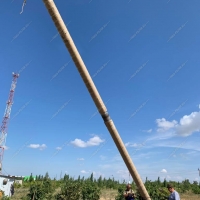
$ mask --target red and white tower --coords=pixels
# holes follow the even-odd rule
[[[2,164],[4,152],[6,140],[7,133],[9,120],[10,119],[11,109],[12,107],[14,94],[17,82],[17,77],[18,79],[19,75],[20,74],[12,73],[13,77],[10,91],[8,100],[6,104],[6,108],[3,119],[2,124],[0,130],[0,173],[2,173]]]

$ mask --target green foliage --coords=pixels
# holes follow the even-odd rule
[[[98,185],[92,182],[86,182],[82,187],[82,199],[85,200],[99,200],[100,198],[100,188],[97,186]]]
[[[62,183],[61,184],[61,192],[55,195],[55,199],[60,200],[73,200],[77,199],[90,200],[96,200],[100,199],[100,189],[98,186],[98,185],[94,179],[92,174],[89,178],[84,181],[78,177],[77,181],[71,178],[67,175],[64,175],[64,178]]]
[[[166,179],[164,179],[163,186],[163,187],[167,187],[167,183]]]
[[[200,186],[195,184],[194,186],[193,184],[192,191],[195,195],[196,194],[200,194]]]
[[[10,200],[10,197],[6,196],[4,196],[0,199],[3,200]]]
[[[118,194],[115,198],[115,200],[124,200],[124,195],[123,195],[125,188],[124,190],[125,187],[120,186],[118,189]]]
[[[94,181],[93,174],[93,172],[90,177],[90,181],[93,182]]]
[[[34,180],[33,175],[32,177],[32,172],[29,179],[29,182],[33,182]]]
[[[80,183],[71,181],[66,181],[64,185],[62,186],[61,191],[59,194],[55,195],[55,199],[58,200],[78,200],[81,196],[81,192]]]
[[[167,189],[168,188],[163,187],[165,188],[160,188],[160,183],[161,185],[160,181],[158,184],[158,180],[154,182],[148,181],[145,183],[145,186],[151,198],[155,200],[165,200],[168,195],[169,197],[169,193]],[[139,197],[141,196],[139,195],[138,195]]]
[[[46,180],[50,179],[48,172],[47,171],[44,177],[44,180]]]
[[[41,183],[35,183],[31,185],[29,191],[28,196],[27,194],[28,199],[32,200],[33,199],[37,200],[41,200],[45,198],[45,192],[44,188],[43,188]]]
[[[36,181],[31,184],[30,187],[28,195],[27,194],[28,199],[33,200],[31,199],[40,200],[47,199],[51,199],[53,190],[52,185],[52,184],[51,180],[46,180],[42,181]]]
[[[14,188],[21,188],[22,186],[22,185],[18,183],[14,183]]]
[[[96,200],[100,199],[100,194],[102,189],[118,189],[118,195],[114,198],[117,200],[124,200],[123,194],[126,187],[126,182],[124,179],[123,183],[118,183],[120,182],[113,179],[115,178],[102,178],[101,176],[97,179],[95,179],[92,173],[88,178],[80,177],[79,175],[77,179],[65,174],[63,178],[59,180],[51,180],[49,176],[48,171],[43,178],[42,174],[36,177],[38,178],[34,181],[29,180],[23,183],[22,187],[29,187],[29,193],[23,200],[57,200]],[[170,193],[166,187],[168,183],[165,179],[162,183],[159,177],[155,181],[151,181],[146,178],[145,186],[152,200],[163,200],[167,198]],[[195,180],[192,184],[187,179],[181,182],[171,182],[179,193],[183,193],[189,191],[193,192],[195,194],[200,194],[200,184]],[[133,181],[132,186],[132,190],[135,191],[136,200],[142,200],[136,185]],[[21,187],[15,184],[15,188]],[[60,190],[56,190],[57,187]]]

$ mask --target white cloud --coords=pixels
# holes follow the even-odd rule
[[[181,118],[179,122],[178,124],[178,122],[174,120],[170,122],[171,121],[168,121],[164,118],[160,119],[156,119],[156,122],[158,127],[157,131],[160,132],[164,132],[170,129],[173,129],[175,134],[178,135],[184,136],[188,136],[195,132],[200,132],[200,112],[193,112],[189,115],[186,115]]]
[[[152,129],[148,129],[150,130],[141,130],[144,132],[151,133],[152,131]]]
[[[41,146],[38,144],[30,144],[29,147],[32,148],[39,148]]]
[[[108,157],[101,155],[100,155],[100,159],[103,160],[104,160]]]
[[[77,158],[77,160],[82,161],[85,159],[83,158]]]
[[[112,168],[111,167],[111,165],[110,164],[106,164],[104,165],[100,165],[98,166],[104,169]]]
[[[59,147],[56,147],[56,150],[61,150],[63,148]]]
[[[128,174],[129,173],[128,170],[119,170],[118,169],[117,174]]]
[[[113,162],[117,162],[122,161],[122,158],[120,154],[119,153],[115,155],[111,160]]]
[[[174,120],[170,122],[171,121],[168,121],[164,118],[160,119],[156,119],[156,122],[158,127],[157,131],[159,132],[163,132],[175,127],[177,125],[177,121]]]
[[[177,151],[179,151],[179,149],[191,150],[195,152],[189,156],[198,156],[200,155],[200,146],[198,140],[190,141],[189,141],[186,139],[180,141],[180,139],[178,138],[176,138],[169,140],[169,138],[167,138],[164,140],[159,140],[156,138],[155,138],[151,140],[152,142],[147,146],[145,146],[145,148],[149,148],[162,147],[174,148],[173,153],[172,151],[171,156],[176,155],[176,157],[178,156]],[[188,157],[188,156],[185,156],[185,158]]]
[[[30,144],[28,147],[30,148],[43,150],[48,147],[45,145],[47,144],[41,144],[43,145],[37,144]]]
[[[85,174],[86,173],[90,173],[85,171],[86,170],[82,170],[80,172]]]
[[[161,172],[162,173],[167,173],[167,170],[166,169],[162,169]]]
[[[71,145],[72,144],[75,146],[83,148],[91,146],[96,146],[101,145],[99,144],[105,141],[103,140],[99,137],[97,136],[95,136],[91,138],[87,141],[86,142],[80,139],[76,139],[73,141],[71,141]]]
[[[171,176],[167,175],[166,177],[167,179],[171,179]]]
[[[129,176],[129,171],[127,170],[118,170],[116,173],[118,174],[120,178],[127,179]],[[127,181],[127,183],[128,183],[128,182]]]
[[[124,146],[129,147],[141,147],[145,145],[144,143],[139,144],[141,143],[131,143],[129,142],[124,144],[126,145]]]
[[[106,176],[100,172],[92,171],[93,175],[95,178],[99,178],[101,176],[103,178]]]
[[[179,135],[186,136],[190,135],[194,132],[199,132],[200,130],[200,112],[193,112],[189,115],[186,115],[181,118],[180,121],[180,122],[177,128],[176,129],[176,133]]]

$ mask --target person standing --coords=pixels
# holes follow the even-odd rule
[[[179,194],[174,188],[172,184],[168,184],[167,187],[169,192],[171,193],[169,197],[168,196],[168,200],[180,200],[180,198]]]
[[[135,198],[134,192],[132,191],[131,186],[130,184],[127,184],[126,189],[124,192],[124,196],[126,200],[134,200]]]
[[[11,196],[15,195],[14,194],[14,185],[12,183],[10,188]]]

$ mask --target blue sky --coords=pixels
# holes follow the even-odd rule
[[[186,178],[192,180],[199,180],[198,173],[200,150],[200,122],[199,70],[200,60],[200,30],[198,23],[200,16],[199,10],[200,2],[196,0],[190,2],[179,0],[156,0],[152,2],[147,0],[107,1],[88,0],[62,1],[54,0],[57,6],[97,88],[126,146],[135,165],[143,180],[147,177],[153,181],[159,176],[163,179],[180,181]],[[12,72],[20,72],[14,99],[6,144],[7,148],[4,155],[3,166],[3,172],[16,175],[43,174],[48,171],[51,177],[59,178],[61,174],[67,173],[73,176],[89,176],[93,171],[96,178],[100,175],[107,177],[113,176],[120,180],[124,179],[128,181],[129,177],[126,167],[87,90],[42,1],[28,1],[20,15],[23,1],[12,0],[2,0],[0,10],[1,35],[0,40],[0,112],[3,116],[12,78]]]

